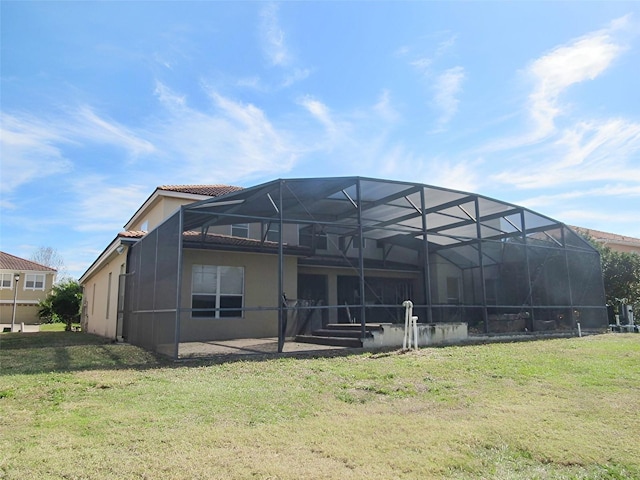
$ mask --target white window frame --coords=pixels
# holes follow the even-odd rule
[[[273,242],[278,243],[280,238],[280,222],[273,222],[269,225],[268,223],[268,228],[265,234],[265,240]]]
[[[37,290],[44,291],[46,282],[46,275],[37,273],[27,273],[25,275],[24,286],[24,290],[31,290],[35,291]],[[37,288],[38,278],[41,278],[42,286]],[[29,283],[32,283],[32,286],[29,286]]]
[[[13,290],[13,286],[15,282],[14,277],[15,273],[1,273],[0,276],[0,289],[4,289]],[[5,281],[8,276],[8,286],[4,285]]]
[[[298,244],[301,246],[313,247],[315,243],[315,248],[318,250],[328,250],[328,237],[327,233],[320,231],[316,231],[313,225],[299,225],[298,230]]]
[[[235,237],[245,238],[249,238],[249,224],[247,223],[239,223],[237,224],[232,224],[231,227],[231,235]]]
[[[243,318],[245,279],[245,271],[244,267],[219,265],[199,265],[193,264],[192,269],[191,296],[191,307],[195,309],[194,303],[195,297],[210,297],[214,304],[210,309],[215,314],[211,315],[208,311],[191,311],[191,317],[197,319],[208,319],[212,318],[219,319]],[[225,286],[221,284],[223,269],[236,269],[241,275],[240,293],[226,291]],[[215,284],[213,291],[195,291],[196,281],[195,276],[206,273],[214,278]],[[240,297],[240,306],[226,307],[240,310],[240,316],[227,315],[234,312],[224,311],[220,311],[223,300],[232,297]]]

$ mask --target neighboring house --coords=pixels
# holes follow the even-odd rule
[[[41,322],[38,316],[38,302],[44,299],[53,286],[56,276],[56,270],[39,264],[4,252],[0,252],[0,323],[6,325],[11,324],[14,316],[14,305],[15,307],[15,324],[33,324]]]
[[[176,358],[180,356],[180,344],[243,338],[278,337],[280,350],[286,338],[319,333],[334,324],[355,324],[355,336],[363,340],[372,324],[403,322],[402,301],[410,299],[421,324],[466,322],[470,331],[478,334],[541,331],[573,331],[579,321],[583,329],[606,329],[607,321],[599,253],[566,225],[528,209],[479,195],[415,183],[353,177],[276,180],[244,189],[222,185],[159,186],[79,280],[84,287],[83,324],[85,331],[127,341]]]
[[[640,254],[640,239],[601,231],[597,230],[580,227],[571,227],[576,231],[584,236],[590,237],[597,242],[607,246],[614,251],[625,253],[635,253]]]

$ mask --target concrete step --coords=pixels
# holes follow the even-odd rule
[[[350,331],[354,330],[359,331],[361,330],[361,323],[334,323],[332,324],[327,324],[323,329]],[[381,330],[382,328],[380,324],[368,323],[365,326],[366,331]]]
[[[324,329],[314,330],[312,333],[313,336],[328,337],[336,337],[353,338],[360,339],[361,333],[360,329],[330,329],[326,328]]]
[[[362,347],[362,343],[359,339],[355,338],[341,337],[319,336],[313,335],[299,335],[295,337],[296,342],[324,345],[345,347],[360,348]]]

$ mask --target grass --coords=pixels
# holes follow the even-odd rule
[[[442,478],[465,479],[640,479],[640,334],[615,334],[534,342],[425,349],[409,353],[396,352],[313,359],[275,358],[229,362],[167,363],[134,346],[106,344],[98,337],[72,332],[43,332],[39,334],[5,334],[0,337],[0,479],[246,479],[335,479]]]

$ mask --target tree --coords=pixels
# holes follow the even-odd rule
[[[54,248],[48,246],[46,247],[40,247],[31,255],[30,260],[34,262],[57,270],[58,274],[58,281],[63,281],[66,276],[66,269],[63,258],[61,256]]]
[[[609,247],[598,242],[588,237],[588,241],[600,252],[602,265],[604,286],[607,304],[615,307],[621,303],[634,305],[636,309],[640,308],[640,255],[635,253],[630,253],[614,251]]]
[[[72,322],[79,320],[82,300],[82,288],[78,282],[74,280],[67,280],[53,286],[46,298],[39,303],[39,316],[46,322],[50,322],[61,321],[66,323],[65,331],[71,331]]]

